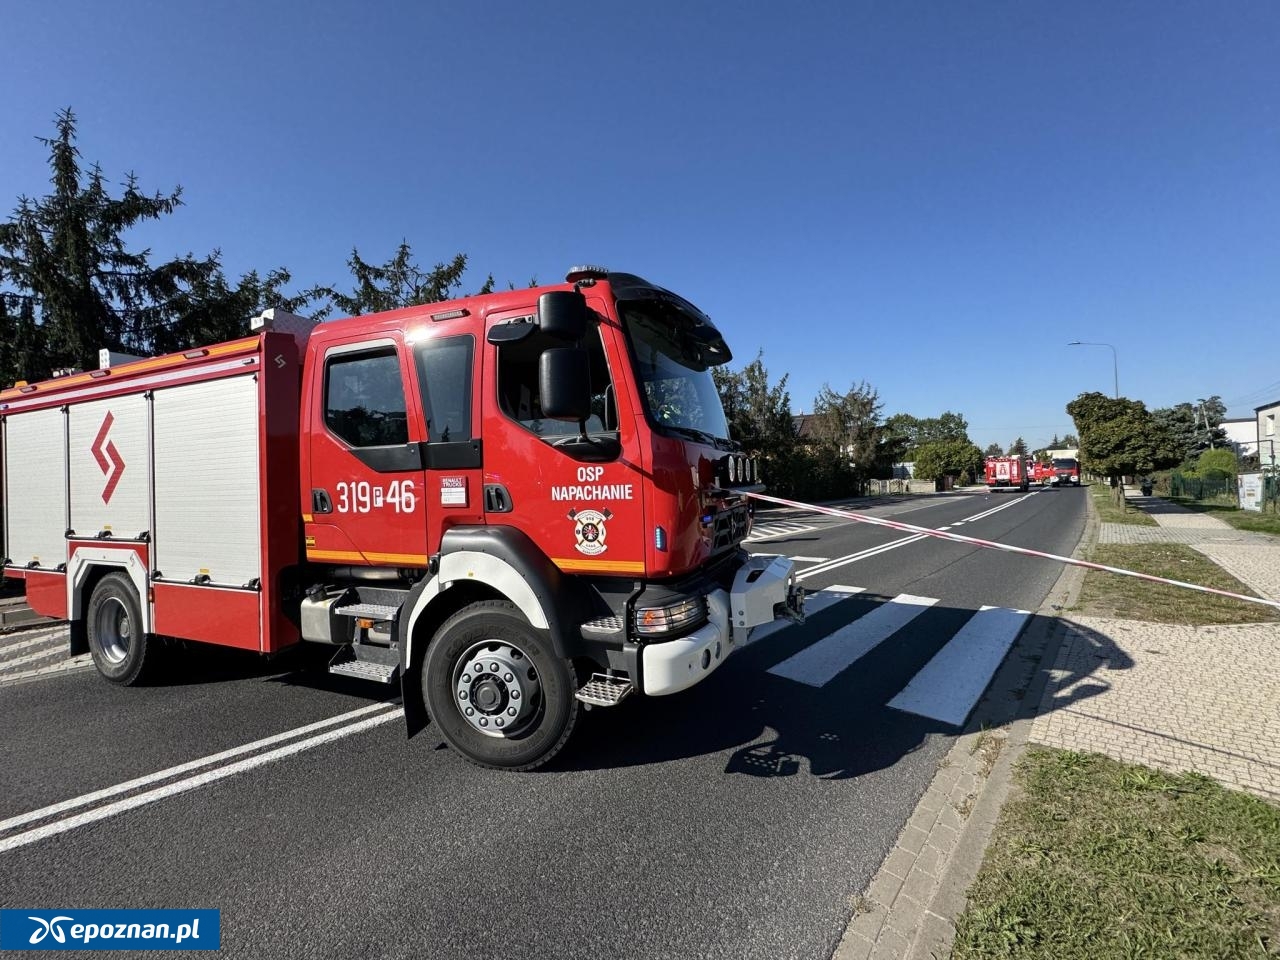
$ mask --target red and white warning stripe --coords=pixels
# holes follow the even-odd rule
[[[1067,564],[1189,589],[1280,609],[1280,601],[1260,598],[1157,576],[1015,546],[881,518],[860,515],[835,508],[802,503],[759,493],[747,493],[748,497],[762,501],[889,528],[977,546],[1052,560]]]

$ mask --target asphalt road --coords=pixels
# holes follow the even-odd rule
[[[370,700],[370,686],[325,675],[313,656],[269,664],[238,654],[206,652],[164,686],[118,690],[82,668],[0,688],[4,776],[0,780],[0,907],[219,907],[224,953],[237,957],[619,957],[828,958],[851,914],[853,898],[871,878],[951,744],[956,726],[886,705],[987,605],[1034,611],[1061,571],[1058,563],[929,539],[902,542],[906,534],[845,520],[769,510],[758,513],[753,550],[797,556],[806,587],[817,592],[808,621],[755,641],[691,692],[585,714],[570,746],[543,772],[507,775],[477,769],[445,749],[431,729],[407,743],[394,706]],[[1055,553],[1071,553],[1084,527],[1084,490],[941,496],[854,510]],[[901,626],[855,661],[843,662],[859,622],[905,610]],[[834,674],[814,682],[806,652],[834,648]],[[138,779],[144,781],[24,821],[23,815]],[[6,648],[31,633],[0,637],[0,661]]]

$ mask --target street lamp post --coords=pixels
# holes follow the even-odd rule
[[[1114,395],[1117,400],[1119,398],[1118,381],[1118,359],[1114,345],[1104,343],[1077,341],[1072,341],[1066,345],[1072,346],[1083,345],[1103,346],[1111,349],[1113,356]]]

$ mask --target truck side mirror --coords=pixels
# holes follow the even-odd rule
[[[587,309],[585,299],[580,292],[576,291],[556,291],[543,294],[539,297],[537,308],[538,327],[542,332],[562,341],[573,343],[580,341],[586,332],[587,322]]]
[[[539,359],[539,395],[543,416],[552,419],[580,423],[586,420],[590,414],[591,390],[589,360],[586,350],[576,347],[560,347],[544,350]]]

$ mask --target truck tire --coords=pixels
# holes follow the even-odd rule
[[[549,761],[565,744],[577,719],[579,704],[575,697],[574,671],[508,601],[480,601],[461,610],[444,623],[427,649],[421,672],[421,683],[426,710],[448,744],[473,762],[484,767],[519,771],[533,769]]]
[[[150,638],[143,632],[141,611],[133,583],[126,574],[117,572],[105,575],[94,588],[86,612],[87,639],[94,664],[101,675],[111,682],[126,686],[136,684],[143,680],[152,659]]]

